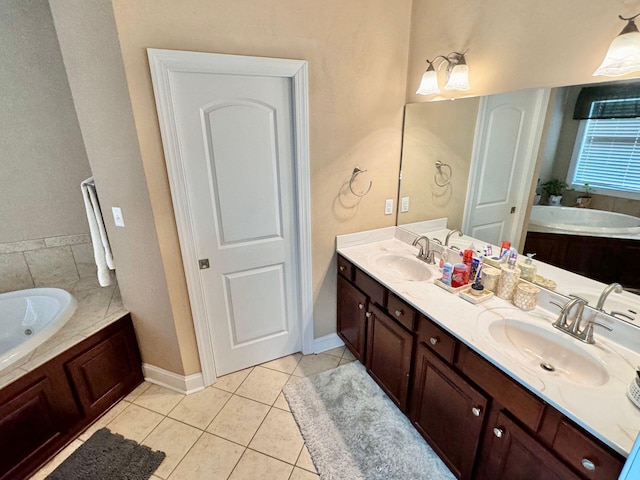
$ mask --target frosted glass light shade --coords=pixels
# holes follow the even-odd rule
[[[470,89],[469,76],[469,71],[468,67],[465,63],[461,63],[454,66],[450,73],[449,79],[444,88],[446,90],[450,90],[467,91]]]
[[[417,88],[416,94],[423,95],[429,95],[442,93],[441,92],[438,85],[438,79],[437,72],[431,67],[423,74],[418,90]]]
[[[631,31],[627,33],[622,33],[613,40],[602,63],[593,74],[593,76],[621,76],[636,71],[640,71],[640,34],[636,27],[635,31]]]

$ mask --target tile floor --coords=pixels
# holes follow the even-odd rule
[[[178,480],[227,480],[259,479],[278,480],[310,480],[319,478],[281,390],[286,384],[352,361],[353,357],[344,346],[321,354],[304,356],[298,353],[221,377],[214,385],[188,396],[145,382],[110,410],[32,477],[37,480],[43,479],[98,429],[106,426],[112,431],[166,453],[166,457],[151,479]]]

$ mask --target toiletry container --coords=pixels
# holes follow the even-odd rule
[[[510,257],[507,264],[501,266],[501,274],[498,283],[496,294],[499,297],[506,300],[511,300],[518,284],[520,277],[520,269],[515,266],[517,255],[516,249],[511,249]]]
[[[493,292],[496,290],[500,276],[501,270],[492,267],[487,265],[483,265],[481,274],[482,282],[486,290]]]
[[[540,290],[539,288],[529,284],[522,282],[517,285],[515,292],[513,296],[513,304],[519,308],[526,311],[534,309],[536,305],[537,301],[537,297]]]
[[[446,262],[443,264],[442,271],[442,279],[441,281],[446,285],[451,286],[452,275],[453,269],[453,265],[450,263]]]
[[[455,288],[463,286],[467,284],[469,279],[469,270],[468,266],[462,263],[454,264],[451,281],[451,286]]]
[[[534,282],[537,268],[532,262],[532,257],[536,254],[527,254],[527,259],[522,263],[518,266],[521,270],[521,278],[530,282]]]

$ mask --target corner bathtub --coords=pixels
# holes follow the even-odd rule
[[[628,215],[605,211],[582,208],[551,206],[533,206],[531,212],[529,226],[530,231],[554,233],[565,233],[577,235],[595,235],[599,236],[620,235],[633,235],[640,234],[640,218]]]
[[[66,291],[58,288],[34,288],[0,294],[0,372],[23,357],[43,343],[64,326],[74,313],[77,303],[74,297]]]

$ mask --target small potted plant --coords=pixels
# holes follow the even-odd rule
[[[562,194],[563,190],[567,188],[568,184],[556,178],[552,178],[546,182],[541,185],[542,191],[548,195],[549,199],[549,205],[555,206],[559,206],[562,199]]]
[[[583,187],[584,189],[584,194],[578,197],[576,203],[579,208],[589,208],[591,204],[592,199],[591,192],[594,190],[590,187],[589,183],[585,183]]]

